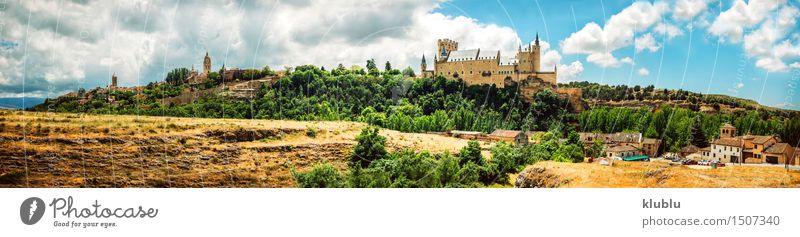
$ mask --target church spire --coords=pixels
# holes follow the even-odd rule
[[[538,46],[539,46],[539,36],[538,31],[536,34],[535,45]]]

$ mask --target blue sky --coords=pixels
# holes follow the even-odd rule
[[[635,57],[635,64],[616,67],[603,67],[587,62],[585,55],[562,53],[563,61],[581,60],[585,71],[574,80],[620,85],[655,85],[660,88],[682,89],[705,93],[730,95],[754,100],[770,106],[786,106],[796,110],[800,101],[797,83],[799,75],[798,69],[772,72],[756,67],[756,58],[746,55],[742,43],[720,42],[719,37],[709,33],[707,29],[696,27],[691,32],[687,29],[690,22],[677,22],[665,16],[664,22],[670,22],[682,30],[683,34],[667,41],[661,48],[654,52],[644,51],[637,53],[633,45],[614,50],[615,57]],[[457,0],[442,5],[438,11],[448,15],[466,15],[485,23],[495,24],[514,28],[523,41],[533,39],[538,31],[541,38],[550,42],[561,42],[590,22],[596,22],[602,26],[611,16],[620,12],[634,2],[613,0],[597,1],[566,0],[560,1],[493,1]],[[720,12],[719,2],[713,2],[708,7],[706,16],[696,15],[695,22],[704,17],[711,22]],[[733,1],[725,1],[720,8],[724,11],[731,7]],[[646,76],[640,76],[637,71],[641,68],[646,68],[650,73]],[[659,41],[664,35],[654,37]],[[797,33],[796,25],[791,33]],[[798,5],[795,1],[788,5]]]
[[[373,58],[378,62],[390,61],[395,68],[410,66],[418,72],[421,55],[433,56],[437,39],[448,38],[458,41],[461,48],[498,49],[508,57],[521,42],[531,42],[537,32],[547,44],[542,53],[542,68],[548,70],[558,65],[560,82],[587,81],[609,84],[646,85],[749,98],[770,106],[799,109],[798,86],[800,82],[800,33],[797,26],[800,10],[798,0],[665,0],[661,1],[571,0],[480,1],[476,0],[305,0],[289,1],[267,0],[152,1],[142,0],[118,1],[64,1],[31,0],[13,2],[1,10],[4,27],[0,27],[0,98],[53,97],[82,88],[102,87],[108,85],[111,75],[117,74],[120,86],[135,86],[163,80],[166,72],[179,67],[199,67],[206,52],[211,56],[213,70],[222,67],[258,68],[269,66],[275,69],[311,64],[332,68],[339,64],[364,66],[366,60]]]

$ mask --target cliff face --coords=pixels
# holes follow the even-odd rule
[[[533,99],[536,93],[545,90],[549,90],[554,92],[559,95],[562,99],[567,99],[569,102],[569,111],[574,112],[581,112],[588,109],[588,105],[582,98],[582,90],[579,88],[558,88],[553,84],[536,77],[530,77],[519,82],[521,97],[530,103],[534,103]]]

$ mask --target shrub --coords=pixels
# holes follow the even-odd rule
[[[350,158],[350,165],[359,165],[363,168],[368,167],[371,162],[382,158],[388,153],[385,151],[386,138],[379,135],[379,129],[376,127],[368,127],[363,129],[356,139],[358,143],[354,148],[353,152]]]
[[[306,131],[306,134],[308,137],[315,138],[317,134],[317,129],[314,127],[308,127]]]
[[[292,172],[298,187],[305,188],[338,188],[345,187],[344,177],[336,168],[329,164],[321,164],[313,166],[310,171],[297,173],[298,172]]]
[[[460,157],[459,164],[463,167],[468,161],[480,166],[484,164],[485,162],[482,156],[481,151],[480,145],[477,141],[471,140],[473,141],[469,141],[467,146],[462,148],[459,154],[459,159]]]

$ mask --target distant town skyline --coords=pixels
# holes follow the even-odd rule
[[[339,64],[364,66],[367,59],[374,58],[380,65],[389,60],[395,68],[411,67],[418,73],[421,57],[434,58],[437,38],[449,38],[460,42],[460,48],[496,49],[506,55],[531,42],[538,32],[542,40],[541,68],[549,70],[558,66],[558,82],[585,81],[616,85],[654,85],[659,88],[681,89],[710,94],[723,94],[753,100],[768,106],[799,110],[800,56],[800,36],[796,22],[800,14],[797,1],[776,0],[724,1],[697,0],[655,1],[462,1],[409,0],[389,1],[244,1],[78,1],[15,1],[7,4],[2,13],[0,37],[0,98],[19,97],[56,97],[69,91],[108,85],[112,74],[119,76],[119,86],[133,86],[163,80],[166,73],[176,67],[201,68],[206,50],[214,60],[211,69],[216,70],[224,64],[229,67],[260,68],[266,65],[274,69],[310,64],[332,68]]]

